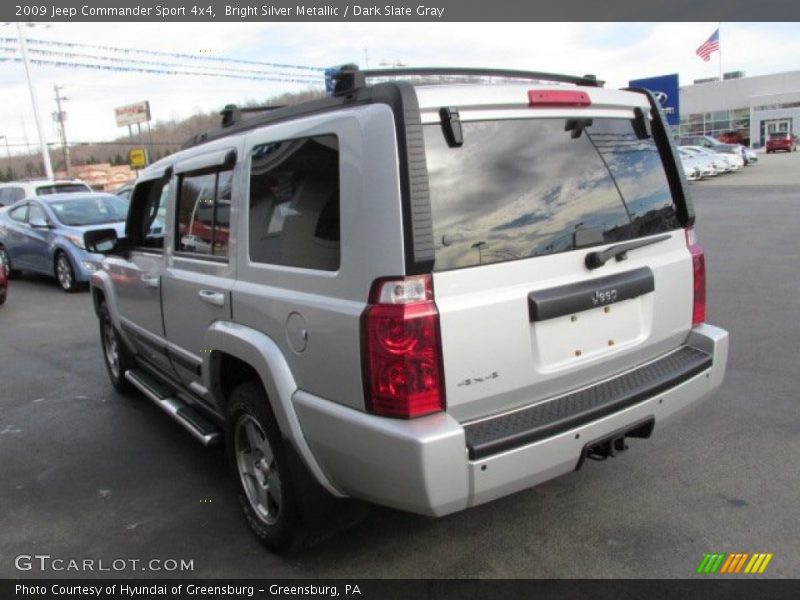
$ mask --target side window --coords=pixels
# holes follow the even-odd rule
[[[339,152],[338,139],[334,134],[257,145],[252,152],[249,207],[249,257],[254,262],[330,271],[338,270],[340,262]]]
[[[15,202],[24,198],[25,196],[25,192],[23,188],[16,187],[11,189],[11,196],[10,201]]]
[[[28,204],[22,204],[24,205],[15,208],[9,212],[9,216],[12,220],[20,222],[25,222],[27,217],[28,209]]]
[[[151,243],[146,245],[157,245],[163,248],[163,239],[165,231],[166,214],[170,188],[168,181],[162,185],[156,185],[150,194],[147,205],[145,223],[146,232],[144,238]]]
[[[178,201],[177,219],[176,250],[200,254],[226,257],[228,253],[228,242],[230,218],[232,170],[195,175],[181,176]]]
[[[35,203],[32,203],[29,205],[28,222],[42,221],[47,222],[49,221],[43,209]]]

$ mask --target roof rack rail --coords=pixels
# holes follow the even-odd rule
[[[361,70],[349,66],[333,74],[335,85],[333,95],[340,95],[347,94],[358,88],[365,87],[367,78],[384,77],[441,76],[468,76],[499,77],[517,79],[547,81],[597,87],[602,87],[604,82],[597,79],[595,75],[574,76],[541,72],[517,70],[471,68],[412,68]]]
[[[241,108],[234,104],[227,104],[219,114],[222,116],[221,127],[225,128],[241,121],[243,113],[258,112],[262,112],[282,108],[286,105],[272,105],[248,107]]]

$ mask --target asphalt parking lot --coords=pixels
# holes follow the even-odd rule
[[[0,577],[84,576],[92,573],[18,571],[13,558],[21,554],[43,554],[70,559],[192,559],[191,573],[122,571],[111,575],[159,577],[407,577],[412,578],[691,577],[706,552],[774,552],[766,577],[797,577],[800,572],[800,538],[797,534],[800,440],[799,382],[800,304],[800,154],[762,155],[759,166],[691,186],[698,216],[698,236],[707,253],[709,321],[731,331],[731,350],[726,380],[720,393],[679,422],[656,431],[652,440],[632,440],[630,452],[488,505],[437,520],[375,507],[363,523],[304,553],[281,559],[264,550],[247,528],[233,493],[221,448],[204,449],[144,397],[122,397],[112,390],[102,365],[96,321],[87,292],[65,295],[52,280],[28,276],[12,281],[7,305],[0,307],[0,499],[3,514],[0,541]]]

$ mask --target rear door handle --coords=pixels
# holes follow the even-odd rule
[[[200,299],[209,304],[216,306],[222,307],[225,303],[225,294],[211,290],[201,290],[197,293]]]
[[[151,288],[159,288],[159,277],[155,277],[141,276],[141,280],[144,285]]]

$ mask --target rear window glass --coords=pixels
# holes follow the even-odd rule
[[[560,118],[469,122],[462,123],[464,144],[453,149],[447,145],[440,124],[424,126],[435,244],[435,270],[439,271],[559,253],[596,244],[615,242],[667,231],[679,227],[660,155],[652,139],[638,139],[629,119],[595,119],[570,123]]]
[[[36,195],[41,196],[62,193],[68,193],[91,192],[91,188],[84,184],[52,184],[48,185],[40,186],[36,188]]]
[[[781,133],[770,133],[769,135],[769,139],[787,139],[789,136],[789,134],[784,132],[779,132]]]

